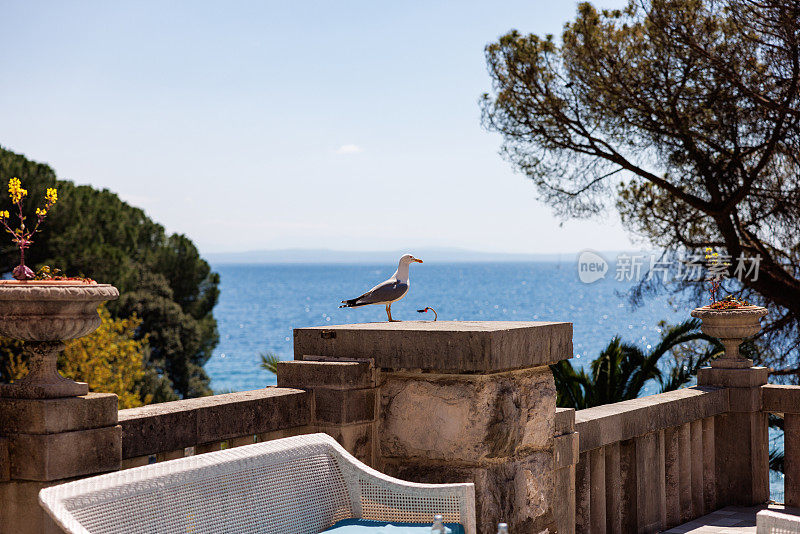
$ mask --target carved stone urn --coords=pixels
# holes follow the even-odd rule
[[[27,356],[28,376],[9,384],[0,384],[0,397],[39,399],[79,396],[88,394],[88,385],[62,377],[57,371],[57,359],[64,347],[63,341],[84,336],[96,330],[102,324],[96,309],[104,302],[118,298],[120,292],[112,285],[78,281],[5,281],[0,281],[0,335],[24,341],[24,351]]]
[[[767,309],[759,306],[747,306],[731,309],[715,309],[705,306],[692,310],[691,315],[702,320],[702,331],[707,335],[718,338],[725,348],[724,355],[710,363],[710,367],[721,368],[750,368],[753,364],[753,360],[741,357],[739,353],[739,346],[745,339],[754,335],[759,332],[761,328],[760,319],[767,315]]]

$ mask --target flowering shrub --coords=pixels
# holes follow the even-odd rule
[[[731,309],[736,309],[750,305],[750,303],[742,299],[738,299],[730,295],[720,300],[717,300],[717,295],[721,286],[722,279],[730,264],[721,260],[718,253],[709,247],[705,249],[705,256],[708,273],[706,279],[710,284],[709,292],[711,297],[711,303],[708,307],[714,309],[726,310]]]
[[[48,265],[44,265],[38,269],[33,280],[42,281],[72,281],[81,282],[89,284],[97,284],[94,280],[90,278],[81,276],[73,277],[66,276],[59,268],[52,268]]]
[[[26,217],[22,213],[22,202],[29,192],[22,188],[20,180],[16,178],[10,178],[8,185],[9,193],[12,203],[16,205],[19,222],[18,228],[14,229],[10,226],[11,214],[6,210],[0,210],[0,222],[8,233],[12,235],[12,240],[20,250],[20,264],[12,272],[14,278],[18,280],[32,280],[35,276],[34,272],[25,265],[24,259],[25,251],[33,242],[32,238],[46,217],[48,212],[57,203],[57,190],[51,187],[46,190],[44,207],[35,209],[36,224],[31,228],[25,224]]]
[[[743,308],[741,307],[752,306],[749,302],[743,299],[738,299],[731,295],[730,295],[720,300],[714,302],[708,306],[709,308],[723,310],[734,309]]]
[[[717,252],[714,251],[709,247],[705,249],[706,267],[708,271],[706,279],[710,284],[709,292],[711,297],[712,304],[717,301],[717,294],[720,288],[722,279],[729,264],[721,261]]]

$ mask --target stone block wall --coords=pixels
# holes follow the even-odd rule
[[[522,532],[538,532],[553,528],[553,459],[552,454],[555,412],[555,388],[549,367],[536,368],[492,374],[456,375],[424,373],[384,373],[381,380],[381,412],[379,430],[381,471],[402,479],[438,483],[471,480],[476,483],[477,519],[484,531],[490,531],[500,521],[506,521]]]
[[[353,455],[368,465],[375,466],[377,454],[376,427],[379,399],[376,370],[370,360],[333,361],[322,358],[310,359],[278,363],[277,376],[279,387],[303,389],[310,393],[310,414],[308,424],[308,432],[323,432],[332,436]]]

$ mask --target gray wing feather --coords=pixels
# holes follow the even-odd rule
[[[395,301],[403,297],[408,290],[409,286],[405,283],[393,280],[388,280],[374,287],[368,292],[356,299],[354,305],[356,306]]]

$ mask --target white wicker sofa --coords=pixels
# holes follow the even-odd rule
[[[388,477],[358,461],[327,434],[309,434],[199,455],[93,477],[44,489],[40,493],[40,503],[62,528],[70,534],[176,534],[194,533],[235,534],[316,534],[349,517],[389,521],[431,523],[434,514],[444,514],[445,522],[460,523],[468,534],[476,533],[474,485],[468,483],[439,485],[411,483]]]

